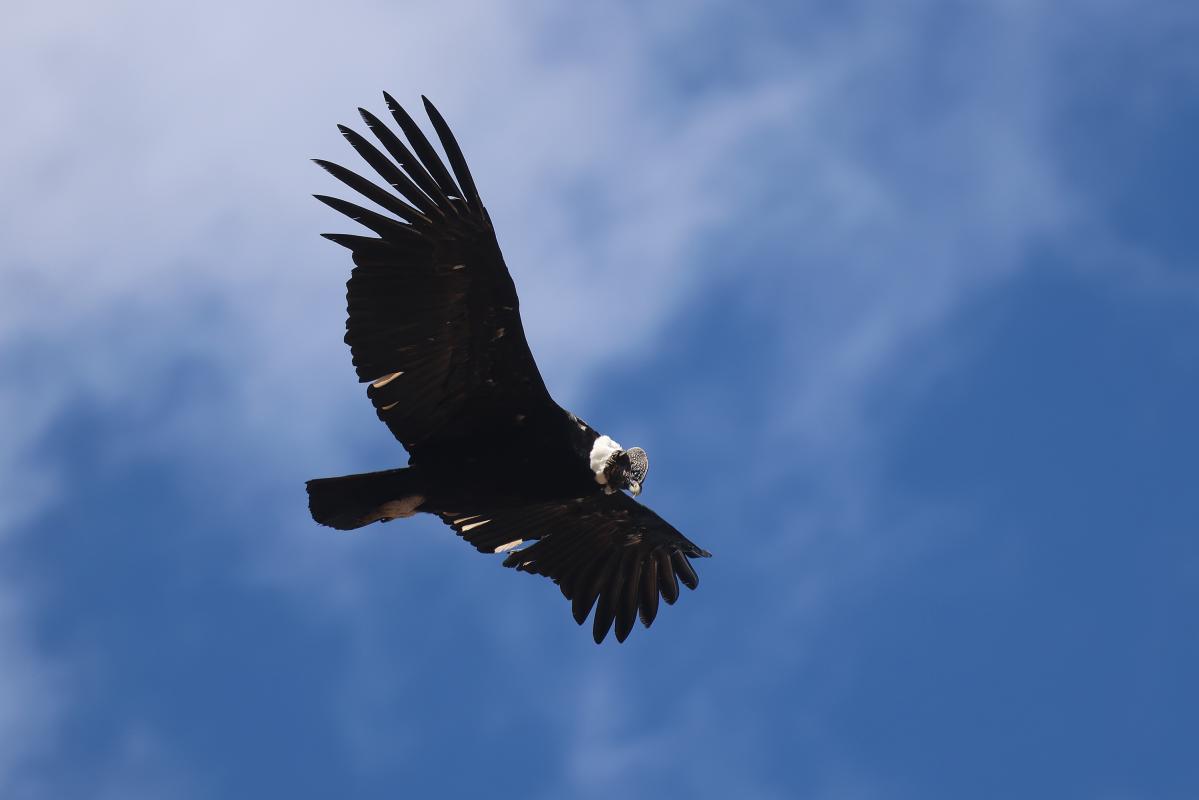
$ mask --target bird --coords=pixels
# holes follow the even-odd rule
[[[386,91],[385,103],[403,138],[365,108],[358,112],[379,146],[343,124],[337,129],[388,188],[335,163],[315,158],[315,163],[387,214],[319,193],[315,198],[366,228],[372,235],[326,233],[321,236],[349,250],[354,264],[348,281],[346,334],[356,372],[379,418],[408,452],[407,467],[307,481],[310,515],[320,524],[344,531],[423,513],[434,515],[480,552],[505,555],[502,566],[550,578],[569,602],[579,626],[591,615],[593,641],[601,644],[612,628],[619,643],[628,637],[638,617],[647,629],[656,618],[660,598],[671,605],[679,598],[679,584],[695,590],[699,579],[689,559],[711,556],[638,500],[646,479],[648,456],[639,446],[626,449],[553,401],[531,352],[521,320],[518,296],[494,229],[461,150],[445,119],[424,95],[421,101],[446,157],[444,162],[418,124]]]

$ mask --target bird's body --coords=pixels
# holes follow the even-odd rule
[[[515,287],[504,263],[489,219],[457,144],[441,116],[425,99],[426,107],[453,170],[453,178],[419,128],[397,103],[385,94],[391,112],[408,140],[408,146],[369,112],[360,112],[389,155],[346,127],[340,129],[353,146],[399,195],[386,191],[338,165],[317,161],[335,176],[399,219],[332,198],[317,197],[371,229],[377,237],[325,234],[352,251],[355,267],[348,285],[347,344],[377,412],[410,454],[408,468],[309,481],[309,506],[316,521],[343,530],[423,512],[435,514],[482,552],[506,552],[505,565],[551,577],[571,602],[580,625],[595,604],[594,637],[601,642],[613,623],[622,642],[638,614],[647,627],[656,615],[659,595],[670,604],[678,597],[678,579],[693,589],[698,580],[686,558],[709,555],[623,491],[639,494],[648,463],[640,448],[625,449],[552,401],[525,339]]]

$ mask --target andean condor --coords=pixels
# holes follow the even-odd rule
[[[574,618],[581,626],[594,606],[593,636],[599,644],[613,625],[619,642],[628,636],[638,615],[647,628],[658,614],[659,596],[671,605],[679,596],[679,582],[694,590],[699,580],[687,558],[710,556],[659,516],[624,493],[640,494],[649,462],[642,448],[625,448],[554,403],[530,352],[519,313],[519,301],[490,220],[457,142],[439,112],[423,97],[424,105],[454,174],[449,172],[428,139],[404,109],[385,93],[385,101],[408,144],[365,109],[359,113],[384,150],[344,125],[338,130],[399,196],[334,163],[316,160],[322,168],[394,216],[379,213],[339,199],[318,195],[318,199],[368,228],[375,236],[323,234],[351,251],[354,265],[348,284],[347,336],[357,374],[378,414],[410,455],[408,468],[308,481],[309,510],[317,523],[345,530],[424,512],[436,515],[482,553],[508,553],[503,565],[550,577],[572,603]]]

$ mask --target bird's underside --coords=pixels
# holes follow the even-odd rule
[[[365,226],[376,235],[323,234],[351,251],[355,266],[347,285],[348,313],[346,337],[358,375],[379,416],[410,454],[409,468],[308,481],[310,510],[318,523],[345,530],[418,513],[435,514],[481,552],[506,554],[504,566],[550,577],[571,602],[575,620],[582,625],[594,606],[593,633],[598,644],[614,625],[617,640],[625,640],[638,616],[647,628],[656,617],[660,598],[670,604],[677,600],[680,582],[693,590],[699,581],[688,559],[710,555],[623,491],[639,492],[648,463],[637,447],[627,451],[554,403],[547,390],[525,339],[516,291],[461,151],[440,114],[427,100],[423,102],[449,162],[449,170],[411,117],[386,93],[386,103],[406,142],[365,109],[359,111],[383,150],[343,125],[341,132],[392,192],[330,162],[316,162],[388,214],[318,194],[317,198]]]

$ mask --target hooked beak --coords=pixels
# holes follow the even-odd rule
[[[635,482],[630,482],[629,488],[632,495],[637,498],[641,492],[641,483],[633,481]]]

